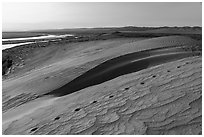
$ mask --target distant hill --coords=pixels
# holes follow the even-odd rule
[[[143,33],[166,33],[185,34],[202,34],[202,27],[194,26],[196,27],[187,27],[189,26],[183,27],[139,27],[131,26],[127,26],[125,27],[114,27],[88,28],[82,28],[64,29],[58,29],[40,30],[27,31],[9,32],[2,32],[2,38],[10,38],[27,37],[36,36],[48,34],[63,34],[67,33],[76,34],[90,34],[107,33],[111,33],[119,31],[125,31]]]

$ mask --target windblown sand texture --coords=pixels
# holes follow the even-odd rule
[[[135,38],[123,38],[76,43],[72,43],[59,46],[46,47],[41,50],[36,50],[31,57],[26,59],[24,66],[2,82],[3,86],[3,115],[3,134],[202,134],[202,82],[201,78],[202,72],[202,57],[195,52],[185,50],[197,44],[197,41],[184,36],[167,36],[165,37],[139,39]],[[65,94],[58,96],[49,93],[71,82],[102,63],[128,54],[139,52],[146,53],[146,50],[151,51],[151,55],[157,55],[171,53],[190,52],[184,56],[170,56],[171,59],[138,71],[118,76],[102,83],[85,87],[71,94]],[[160,49],[158,52],[152,49]]]

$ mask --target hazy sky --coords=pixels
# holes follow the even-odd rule
[[[83,3],[75,2],[77,3],[63,2],[56,3],[50,2],[40,2],[36,3],[26,2],[15,2],[11,3],[3,3],[2,6],[2,21],[3,31],[20,30],[50,29],[66,28],[87,27],[96,27],[119,26],[130,26],[128,25],[137,26],[202,26],[202,7],[201,2],[199,3],[160,3],[156,2],[152,3],[148,2],[142,3],[137,2],[129,3],[92,3]]]

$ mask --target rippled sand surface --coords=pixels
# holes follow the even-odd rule
[[[202,134],[202,81],[201,77],[202,69],[202,57],[197,55],[188,57],[180,58],[162,63],[155,66],[148,67],[139,71],[119,76],[99,84],[85,87],[71,94],[60,96],[41,96],[57,89],[104,62],[127,54],[156,48],[169,47],[185,47],[196,43],[190,38],[179,36],[170,36],[166,37],[139,40],[135,39],[120,39],[67,44],[69,45],[59,48],[54,47],[41,51],[37,52],[38,58],[34,56],[27,60],[24,67],[15,76],[3,81],[3,102],[2,106],[3,112],[3,134]],[[39,61],[44,58],[48,59],[43,62]],[[164,54],[169,53],[164,50]],[[73,46],[76,48],[69,49]],[[31,67],[39,64],[34,68]],[[43,57],[40,53],[44,53]]]

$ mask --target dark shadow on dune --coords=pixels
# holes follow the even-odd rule
[[[164,49],[163,51],[162,49],[143,52],[137,52],[124,55],[107,61],[86,72],[80,76],[76,78],[67,84],[57,89],[43,95],[52,95],[57,96],[57,97],[66,95],[77,91],[88,87],[102,83],[115,78],[122,75],[139,71],[147,68],[153,66],[158,65],[163,63],[180,59],[187,57],[192,56],[192,52],[184,52],[177,48],[169,50]]]

